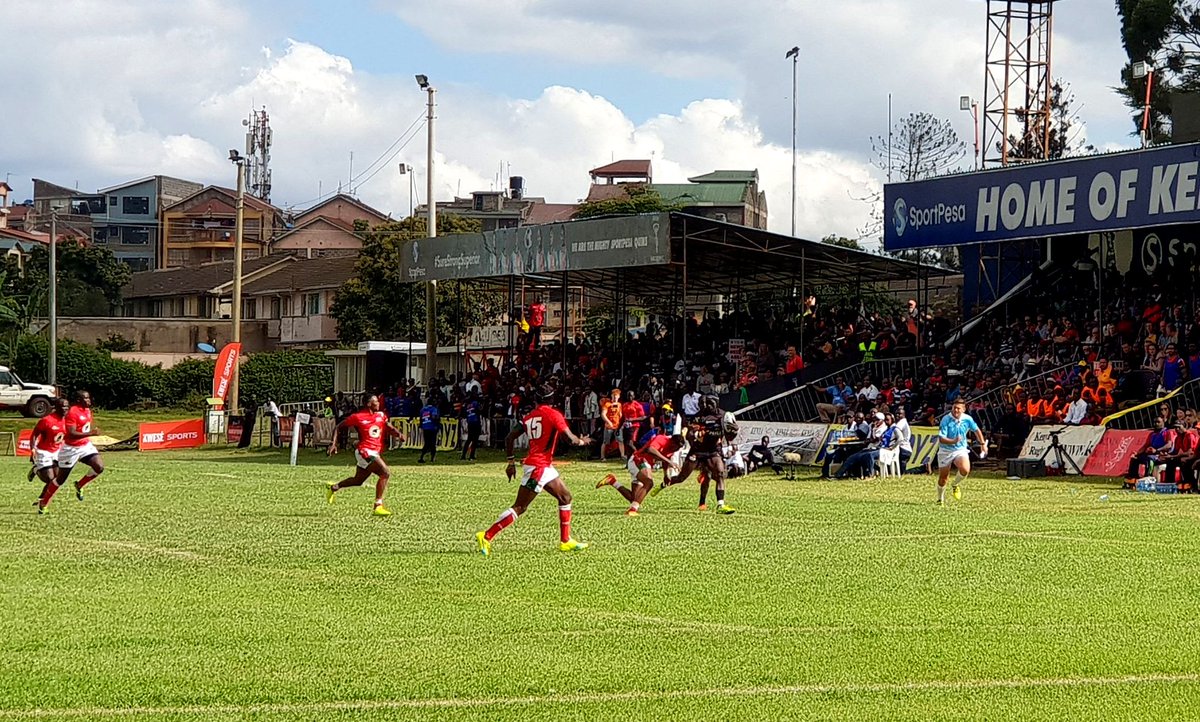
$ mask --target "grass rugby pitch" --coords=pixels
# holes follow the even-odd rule
[[[294,469],[279,452],[108,453],[108,468],[82,503],[61,491],[45,518],[34,514],[35,484],[24,481],[25,460],[0,459],[0,720],[332,720],[1037,719],[1193,719],[1200,715],[1200,627],[1194,617],[1200,594],[1200,498],[1123,493],[1109,481],[969,479],[963,499],[939,510],[929,476],[858,483],[781,480],[768,472],[729,482],[733,516],[697,512],[695,484],[669,488],[629,519],[615,490],[591,488],[614,464],[570,462],[559,467],[575,496],[575,530],[593,548],[570,556],[558,552],[555,504],[547,497],[496,539],[491,559],[474,554],[473,537],[511,503],[516,485],[505,480],[498,455],[470,466],[447,454],[435,465],[417,466],[414,452],[392,452],[391,518],[370,517],[370,489],[346,490],[328,507],[319,484],[345,476],[351,456],[327,460],[308,452]]]

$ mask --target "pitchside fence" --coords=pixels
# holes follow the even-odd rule
[[[918,372],[928,367],[930,359],[924,356],[883,359],[857,364],[733,412],[738,419],[746,421],[807,422],[819,420],[816,404],[829,402],[824,389],[833,384],[836,378],[841,377],[846,383],[855,388],[866,377],[877,383],[883,378],[892,379],[918,376]]]

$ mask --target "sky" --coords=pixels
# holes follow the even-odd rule
[[[791,232],[792,111],[796,108],[796,235],[860,237],[886,174],[878,166],[871,139],[887,133],[889,93],[893,118],[922,111],[949,120],[968,148],[961,167],[971,167],[972,114],[958,110],[962,94],[983,100],[986,0],[611,0],[601,3],[572,0],[202,0],[5,0],[2,6],[7,67],[0,137],[0,166],[18,201],[32,197],[32,177],[90,191],[158,173],[232,187],[236,178],[227,150],[244,147],[243,119],[265,107],[272,125],[273,204],[302,209],[341,188],[396,218],[426,198],[426,96],[413,77],[424,73],[436,89],[435,196],[440,201],[506,185],[511,174],[524,177],[527,194],[562,204],[586,197],[590,169],[619,159],[650,158],[656,182],[672,183],[717,169],[757,169],[767,197],[771,231]],[[1055,7],[1053,74],[1071,85],[1082,139],[1103,150],[1136,147],[1132,117],[1113,90],[1125,61],[1112,0],[1064,0]],[[784,56],[793,45],[802,49],[796,66]]]

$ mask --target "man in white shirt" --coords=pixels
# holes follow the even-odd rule
[[[473,390],[477,393],[482,394],[482,387],[480,382],[478,373],[474,373],[467,381],[464,388],[464,392],[468,397]]]
[[[583,418],[587,419],[589,424],[589,432],[597,429],[600,416],[599,397],[594,388],[588,390],[584,398],[582,410],[582,414]]]
[[[861,401],[865,401],[867,406],[873,406],[879,395],[879,390],[867,377],[862,383],[859,390],[856,395]]]
[[[694,389],[682,397],[681,410],[685,417],[690,418],[695,416],[699,413],[700,407],[701,393]]]
[[[912,436],[911,429],[906,417],[906,412],[903,406],[900,406],[895,413],[894,433],[899,437],[899,459],[901,474],[905,474],[907,470],[907,463],[912,454],[912,446],[911,442]]]
[[[1071,402],[1068,407],[1063,422],[1069,425],[1080,425],[1083,421],[1087,414],[1088,408],[1088,403],[1081,398],[1081,392],[1078,390],[1073,390],[1071,397]]]

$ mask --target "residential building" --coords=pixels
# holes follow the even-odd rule
[[[104,212],[104,197],[97,193],[86,193],[40,179],[33,178],[34,196],[31,208],[26,214],[22,224],[23,230],[49,232],[52,213],[60,224],[59,229],[64,233],[68,232],[82,239],[90,239],[92,230],[92,216]]]
[[[145,271],[159,267],[158,259],[160,215],[164,209],[201,190],[202,184],[162,175],[156,175],[101,189],[99,193],[104,197],[104,213],[92,215],[93,231],[93,243],[109,248],[116,259],[126,263],[135,271]]]
[[[289,255],[271,255],[244,261],[243,267],[242,298],[242,322],[264,326],[263,339],[268,348],[328,346],[337,342],[337,325],[330,313],[335,293],[341,285],[355,274],[356,257],[299,258]],[[233,261],[222,261],[191,267],[181,267],[134,273],[124,293],[124,315],[141,320],[199,321],[230,318],[232,309]],[[157,349],[188,352],[193,348]],[[115,329],[123,319],[114,319]]]
[[[586,200],[590,202],[619,198],[626,195],[626,187],[631,184],[643,185],[659,194],[666,203],[677,205],[682,212],[759,229],[766,229],[768,216],[765,193],[759,189],[759,178],[757,170],[720,170],[687,179],[689,183],[677,184],[654,183],[650,160],[622,160],[589,171],[593,182]]]
[[[354,223],[361,220],[372,226],[388,220],[388,216],[348,195],[338,194],[299,214],[290,228],[273,240],[271,244],[271,253],[283,253],[305,258],[356,256],[361,252],[362,238],[354,232]]]
[[[281,348],[329,346],[338,343],[337,324],[331,313],[334,297],[341,285],[354,276],[357,257],[334,256],[302,259],[277,267],[253,280],[243,283],[243,319],[269,319],[269,333]]]
[[[484,232],[535,224],[569,220],[575,209],[576,204],[548,204],[543,197],[527,197],[524,192],[524,179],[518,176],[509,178],[509,189],[505,191],[474,191],[469,198],[456,198],[448,202],[439,202],[437,208],[439,213],[449,213],[479,221]],[[415,215],[427,214],[426,205],[416,208]]]
[[[232,260],[233,256],[236,213],[236,192],[227,188],[208,186],[199,191],[164,208],[161,214],[160,244],[157,255],[160,268],[194,266],[217,261]],[[243,223],[243,259],[255,259],[268,253],[270,242],[284,231],[283,212],[276,207],[248,194],[244,196]]]
[[[230,318],[234,267],[233,260],[201,264],[196,266],[161,269],[133,273],[129,283],[123,291],[123,312],[126,317],[175,319],[181,318],[200,319]],[[246,260],[243,264],[243,286],[278,267],[295,260],[286,256],[268,256]]]

